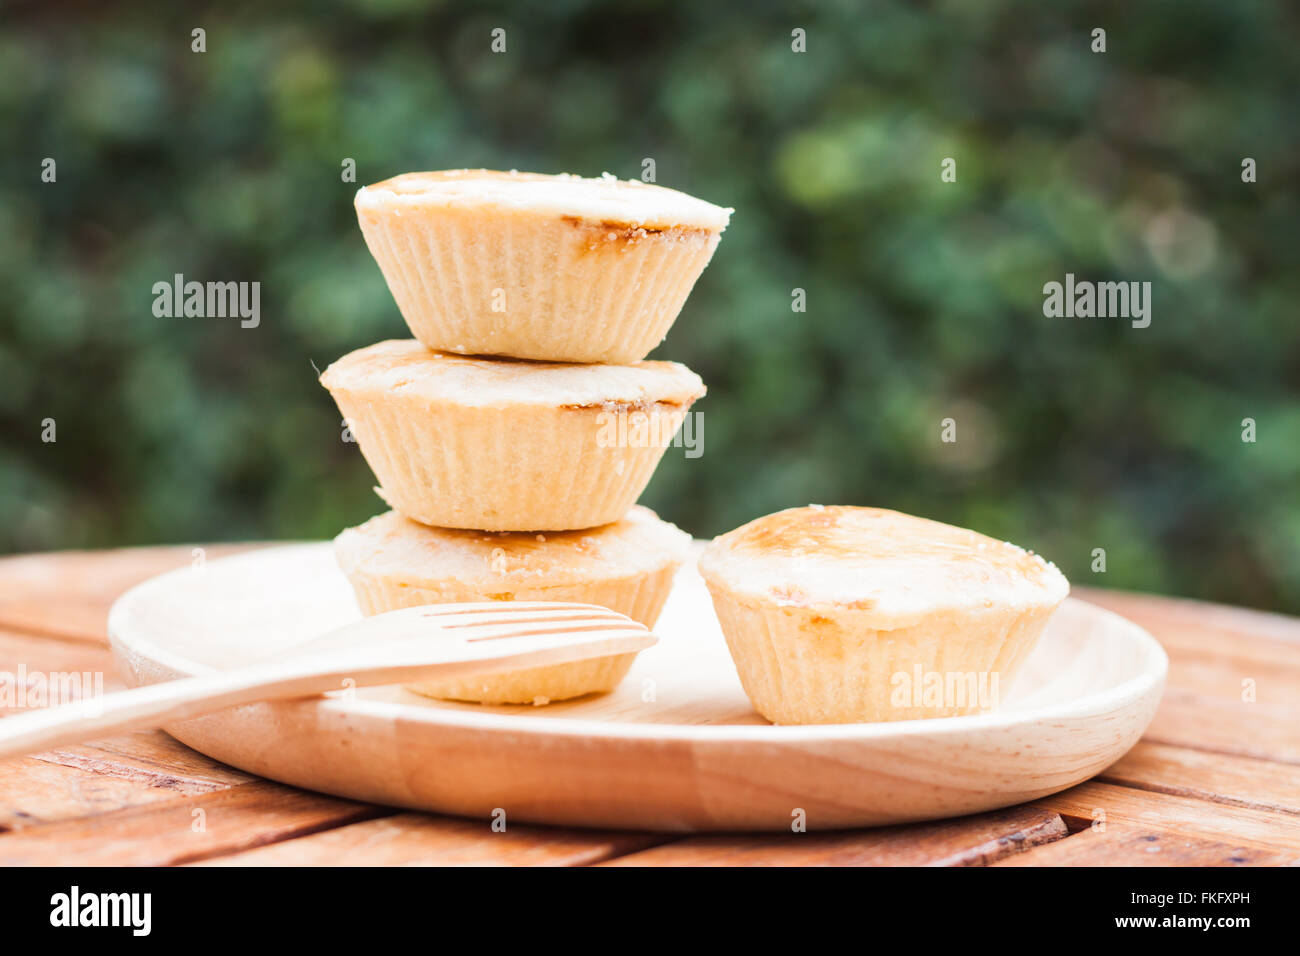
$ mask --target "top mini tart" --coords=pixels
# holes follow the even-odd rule
[[[677,191],[635,181],[485,170],[453,170],[404,174],[358,190],[355,204],[362,232],[414,336],[428,347],[443,351],[552,361],[624,364],[640,361],[664,337],[717,245],[732,212]]]

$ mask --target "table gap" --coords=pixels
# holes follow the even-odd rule
[[[233,855],[262,847],[291,842],[298,839],[364,822],[399,815],[400,810],[378,805],[362,804],[353,816],[306,826],[295,832],[253,841],[246,845],[210,852],[197,852],[191,855],[180,857],[167,864],[171,866],[181,866]]]
[[[1199,789],[1139,783],[1109,776],[1104,772],[1090,779],[1115,786],[1145,792],[1184,797],[1209,803],[1246,809],[1265,810],[1300,817],[1300,811],[1290,807],[1274,804],[1254,802]]]
[[[26,637],[55,640],[92,647],[107,648],[109,643],[107,635],[92,636],[82,631],[74,631],[70,629],[46,628],[40,627],[22,619],[10,619],[0,615],[0,628],[14,634]]]
[[[1291,759],[1267,755],[1252,751],[1231,749],[1222,747],[1202,746],[1181,741],[1164,738],[1147,733],[1140,738],[1140,742],[1148,743],[1205,753],[1256,760],[1265,763],[1270,763],[1289,766],[1300,766],[1300,760]]]

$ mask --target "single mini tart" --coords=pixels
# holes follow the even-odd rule
[[[413,335],[432,350],[552,361],[628,364],[640,361],[663,339],[714,251],[732,212],[676,191],[638,181],[481,170],[407,173],[360,189],[354,200],[362,232]]]
[[[638,505],[620,521],[594,529],[546,534],[498,533],[433,528],[413,522],[391,511],[341,533],[334,542],[338,563],[351,583],[362,612],[367,616],[395,609],[428,604],[523,600],[584,603],[605,606],[652,628],[670,592],[676,570],[689,554],[690,536]],[[560,665],[410,685],[410,689],[428,696],[493,704],[542,703],[611,690],[626,674],[636,654],[622,654]]]
[[[1038,638],[1050,615],[1069,593],[1068,581],[1053,565],[1017,546],[964,529],[879,508],[808,506],[764,516],[712,541],[699,562],[744,689],[758,713],[777,724],[853,723],[951,716],[993,710]]]
[[[682,365],[668,362],[643,362],[628,366],[557,364],[478,359],[430,351],[414,340],[386,341],[352,352],[330,366],[320,380],[332,394],[380,485],[380,496],[406,517],[438,527],[501,531],[550,531],[588,528],[617,521],[634,505],[693,402],[706,392],[700,378]]]

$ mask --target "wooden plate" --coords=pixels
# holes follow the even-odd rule
[[[1168,659],[1156,641],[1136,624],[1072,598],[1055,615],[1012,690],[996,714],[879,724],[771,727],[752,711],[735,674],[702,581],[690,567],[684,568],[656,631],[662,643],[642,653],[628,678],[611,694],[541,707],[489,707],[432,701],[396,687],[341,691],[324,699],[244,706],[166,728],[172,735],[205,754],[244,770],[290,784],[366,801],[485,818],[502,809],[510,821],[667,830],[788,830],[801,815],[812,830],[955,816],[1014,804],[1065,789],[1101,771],[1130,748],[1149,724],[1163,688]],[[108,632],[127,681],[147,683],[233,666],[264,657],[360,616],[349,587],[334,563],[329,543],[269,548],[165,574],[128,591],[111,610]]]

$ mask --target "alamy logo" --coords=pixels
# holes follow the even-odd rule
[[[79,702],[86,717],[102,714],[103,692],[103,672],[57,672],[29,671],[21,661],[16,672],[0,671],[0,709],[34,709]]]
[[[891,706],[901,708],[918,708],[928,710],[974,709],[987,712],[997,707],[999,700],[999,672],[948,672],[926,671],[917,663],[911,672],[899,671],[891,675]]]
[[[685,448],[685,458],[697,458],[703,455],[703,412],[687,412],[680,420],[670,415],[651,415],[643,411],[601,411],[597,417],[598,432],[597,443],[600,448],[656,448],[679,447]]]
[[[1133,328],[1147,328],[1151,321],[1151,282],[1095,282],[1084,280],[1076,282],[1074,274],[1067,273],[1064,284],[1054,281],[1046,283],[1043,287],[1044,300],[1043,313],[1048,318],[1068,317],[1093,318],[1129,318]]]
[[[68,893],[56,893],[51,898],[50,925],[56,927],[130,927],[134,936],[148,936],[151,931],[151,893],[82,893],[77,885],[73,885]]]
[[[185,281],[183,274],[175,274],[172,282],[160,281],[153,285],[152,290],[154,296],[153,313],[158,318],[184,317],[215,318],[238,317],[242,328],[256,328],[260,323],[260,282],[210,282]]]

